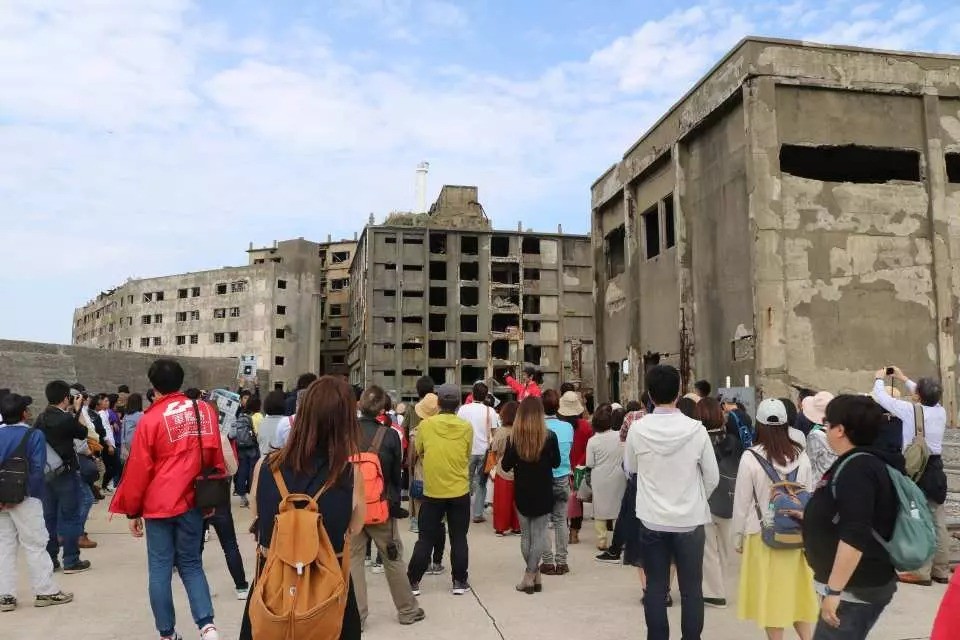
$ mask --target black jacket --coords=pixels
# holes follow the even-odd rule
[[[386,432],[381,444],[378,454],[386,486],[387,497],[390,507],[391,515],[399,510],[401,499],[402,470],[403,456],[402,444],[399,435],[390,427],[384,427]],[[360,443],[361,452],[367,451],[371,446],[377,431],[382,425],[372,418],[360,417],[359,422],[361,434]]]
[[[555,500],[553,492],[553,469],[560,466],[561,461],[557,436],[554,432],[548,430],[547,437],[539,458],[536,462],[527,462],[520,458],[513,444],[512,439],[508,441],[501,464],[505,472],[514,471],[514,499],[518,512],[528,518],[538,517],[551,513]]]
[[[832,570],[838,545],[841,540],[862,552],[863,556],[846,587],[847,591],[869,602],[871,590],[887,586],[895,580],[895,571],[887,552],[873,536],[874,530],[887,541],[891,538],[899,506],[897,495],[887,469],[887,464],[902,469],[902,460],[878,448],[857,448],[840,457],[824,475],[804,511],[803,534],[806,557],[817,581],[827,584]],[[872,455],[860,456],[850,461],[837,478],[835,500],[831,487],[834,474],[839,465],[852,454],[863,450]]]
[[[37,418],[34,426],[44,433],[47,442],[60,457],[63,461],[65,471],[77,470],[79,466],[73,440],[87,440],[87,430],[72,412],[62,410],[55,406],[49,406]]]

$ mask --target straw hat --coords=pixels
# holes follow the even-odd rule
[[[424,420],[439,414],[438,397],[435,393],[428,393],[415,406],[415,412],[420,419]]]
[[[577,417],[583,414],[585,410],[578,393],[574,391],[567,391],[561,396],[559,404],[558,415],[569,417]]]

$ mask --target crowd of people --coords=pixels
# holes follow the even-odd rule
[[[401,625],[415,624],[427,617],[418,600],[424,575],[441,573],[448,539],[452,595],[470,592],[468,528],[491,521],[497,537],[518,536],[522,561],[517,592],[542,593],[545,577],[571,574],[569,546],[579,544],[586,514],[592,515],[597,561],[636,568],[649,640],[668,640],[672,581],[679,586],[682,638],[702,637],[706,607],[725,608],[734,596],[725,591],[733,554],[740,555],[736,610],[775,640],[791,629],[803,640],[856,640],[867,637],[901,582],[922,585],[951,581],[945,516],[946,478],[941,457],[946,420],[940,383],[927,377],[914,382],[894,366],[880,369],[871,393],[858,396],[800,389],[798,400],[766,398],[751,417],[741,399],[729,391],[714,396],[709,381],[698,381],[686,396],[678,370],[661,364],[645,371],[645,392],[636,401],[595,405],[571,383],[544,389],[535,368],[526,368],[521,381],[505,377],[516,398],[500,401],[483,380],[464,399],[459,386],[419,379],[417,402],[397,403],[381,387],[354,388],[339,378],[303,374],[292,393],[242,391],[237,415],[224,419],[199,389],[183,389],[184,371],[175,360],[158,359],[148,371],[149,393],[92,394],[79,384],[54,381],[46,386],[47,407],[33,419],[31,398],[0,389],[0,612],[17,608],[15,558],[23,546],[37,607],[71,603],[53,575],[91,570],[80,551],[97,547],[85,529],[91,506],[111,494],[110,512],[128,517],[131,535],[147,539],[149,599],[157,631],[166,640],[178,638],[171,583],[175,569],[183,583],[201,640],[219,639],[202,555],[209,528],[214,528],[244,610],[241,638],[278,637],[278,625],[310,624],[332,637],[358,639],[368,620],[367,571],[384,574]],[[237,542],[231,495],[253,514],[257,551],[251,581]],[[941,610],[933,638],[960,637],[958,616]],[[289,527],[303,526],[305,516],[323,522],[292,547]],[[417,540],[405,561],[399,523],[406,518]],[[904,532],[908,517],[927,526]],[[905,544],[920,561],[903,560]],[[955,578],[944,607],[960,587]]]

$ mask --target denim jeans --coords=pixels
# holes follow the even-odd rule
[[[81,499],[80,510],[78,517],[80,530],[82,535],[86,535],[86,526],[88,518],[94,502],[94,496],[91,488],[88,484],[81,482],[80,489],[80,495]]]
[[[234,478],[235,490],[238,495],[242,496],[246,496],[250,491],[252,479],[252,472],[255,465],[259,458],[258,456],[251,456],[241,450],[238,457],[238,467],[237,472]]]
[[[469,548],[467,537],[470,521],[470,498],[468,494],[458,498],[440,499],[427,497],[423,501],[418,521],[419,525],[419,537],[415,545],[408,567],[407,574],[411,584],[419,583],[427,569],[438,538],[442,538],[444,516],[447,523],[451,545],[450,556],[452,571],[452,579],[456,582],[468,582]]]
[[[840,625],[837,629],[826,624],[822,618],[818,621],[814,634],[814,640],[864,640],[889,602],[865,604],[845,602],[841,602],[838,609],[838,616],[840,620]]]
[[[486,499],[486,492],[487,476],[484,472],[486,455],[471,455],[469,470],[471,485],[471,494],[473,498],[472,516],[476,519],[483,517]]]
[[[61,546],[58,539],[63,538],[63,566],[70,567],[76,565],[80,560],[78,540],[82,533],[82,527],[80,523],[81,501],[81,480],[77,471],[63,473],[46,483],[43,501],[43,512],[48,534],[47,550],[53,562],[57,564]]]
[[[562,477],[553,479],[553,509],[548,518],[553,525],[554,541],[552,546],[548,540],[542,558],[543,564],[550,564],[563,565],[567,564],[567,551],[569,532],[567,520],[567,513],[570,490],[570,483],[569,476]]]
[[[239,590],[249,588],[240,551],[238,547],[237,537],[231,508],[229,505],[217,509],[211,517],[204,519],[203,526],[204,533],[211,525],[216,532],[217,538],[223,551],[228,569],[234,582],[235,588]],[[201,537],[201,553],[204,547],[203,537]]]
[[[539,569],[539,562],[547,546],[547,525],[551,514],[530,518],[520,514],[519,519],[521,527],[521,553],[526,566],[526,573],[536,573]]]
[[[681,640],[700,640],[704,623],[704,609],[702,589],[703,562],[705,539],[705,528],[700,526],[690,533],[661,532],[650,530],[640,522],[641,556],[647,579],[647,587],[644,602],[645,619],[648,630],[647,640],[671,640],[666,608],[666,598],[669,588],[671,562],[675,563],[681,596]]]
[[[203,518],[200,510],[194,509],[179,516],[162,519],[149,519],[145,521],[148,564],[149,598],[157,629],[161,636],[173,635],[175,628],[175,613],[172,589],[172,573],[175,565],[186,592],[193,617],[198,629],[213,622],[214,615],[209,588],[202,564],[201,551],[203,536]]]

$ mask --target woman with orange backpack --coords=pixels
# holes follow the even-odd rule
[[[258,569],[242,622],[240,640],[285,640],[291,636],[301,640],[359,640],[361,633],[360,617],[349,574],[349,542],[365,526],[365,488],[350,459],[359,453],[359,434],[353,390],[344,380],[326,375],[309,386],[298,414],[297,426],[282,449],[261,460],[255,472],[252,492],[258,550]],[[290,592],[301,596],[289,598]],[[276,549],[270,546],[277,539]]]

